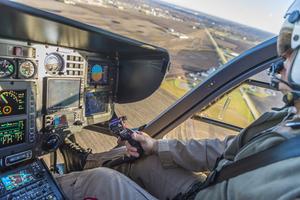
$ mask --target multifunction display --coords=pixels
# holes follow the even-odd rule
[[[85,98],[85,109],[86,107],[85,114],[87,116],[89,116],[100,113],[104,113],[108,111],[108,96],[104,94],[106,93],[100,92],[87,92]]]
[[[26,120],[19,120],[17,121],[1,123],[0,124],[0,148],[17,144],[23,143],[25,140],[25,134]]]
[[[27,169],[24,169],[12,174],[10,174],[1,178],[1,183],[2,181],[3,185],[7,191],[10,191],[18,188],[28,183],[30,183],[34,181],[35,179],[31,171]]]
[[[5,172],[0,174],[0,199],[2,200],[6,199],[25,200],[43,200],[41,199],[50,200],[57,200],[64,199],[57,185],[54,181],[52,176],[49,171],[46,165],[40,160],[35,160],[16,169],[15,168],[8,170]]]
[[[49,79],[48,82],[47,110],[54,110],[54,111],[62,109],[73,108],[77,108],[79,105],[80,96],[80,92],[81,80],[79,79],[75,80],[67,79]]]
[[[106,65],[99,64],[92,62],[90,62],[89,65],[88,82],[89,85],[107,85],[108,83],[108,66]]]
[[[26,90],[3,90],[1,91],[0,92],[0,117],[13,115],[17,115],[26,114]]]

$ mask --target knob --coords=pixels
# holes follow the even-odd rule
[[[53,150],[57,149],[60,143],[60,137],[58,135],[54,134],[52,136],[51,134],[45,143],[44,146],[45,150]]]
[[[15,197],[11,194],[8,194],[6,198],[7,200],[11,200]]]
[[[33,175],[37,178],[42,178],[44,175],[45,174],[41,171],[37,172]],[[43,183],[41,182],[39,182],[39,185],[40,187],[40,183]]]

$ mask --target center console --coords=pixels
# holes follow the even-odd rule
[[[37,141],[36,134],[36,105],[35,107],[36,99],[36,85],[32,82],[28,81],[28,82],[19,81],[13,82],[3,82],[0,80],[1,87],[0,94],[0,164],[1,167],[5,167],[13,165],[33,158],[34,151],[32,150],[35,145]]]
[[[47,167],[42,161],[35,158],[40,154],[39,145],[39,136],[36,123],[37,113],[39,113],[36,108],[37,96],[37,86],[35,81],[26,81],[22,80],[8,81],[0,80],[0,166],[1,173],[0,176],[0,199],[6,200],[11,199],[63,199],[62,194],[55,182]]]
[[[29,164],[17,168],[13,170],[8,171],[4,173],[1,173],[0,178],[0,200],[29,200],[33,199],[38,200],[56,200],[63,199],[62,193],[59,188],[55,181],[53,180],[52,176],[47,169],[47,167],[43,161],[39,160],[35,160]]]

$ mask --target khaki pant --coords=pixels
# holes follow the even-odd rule
[[[204,181],[205,177],[202,175],[197,175],[189,171],[183,169],[179,167],[170,169],[164,169],[161,164],[157,156],[153,155],[139,160],[132,164],[123,164],[114,170],[102,167],[67,174],[56,178],[62,188],[66,196],[70,199],[74,200],[88,198],[95,198],[99,200],[143,200],[162,199],[162,200],[174,198],[179,192],[187,192],[194,183],[198,181]],[[91,161],[102,160],[96,153],[90,156],[87,162]]]

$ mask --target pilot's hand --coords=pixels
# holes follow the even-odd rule
[[[123,141],[119,136],[117,139],[117,143],[119,146],[123,146],[127,143],[124,143],[127,141]]]
[[[152,138],[147,134],[143,132],[136,132],[132,134],[132,138],[140,143],[146,155],[149,155],[154,153],[157,144],[157,140]],[[139,153],[137,152],[137,148],[136,148],[132,146],[126,141],[125,146],[126,144],[127,151],[128,156],[139,157]]]

